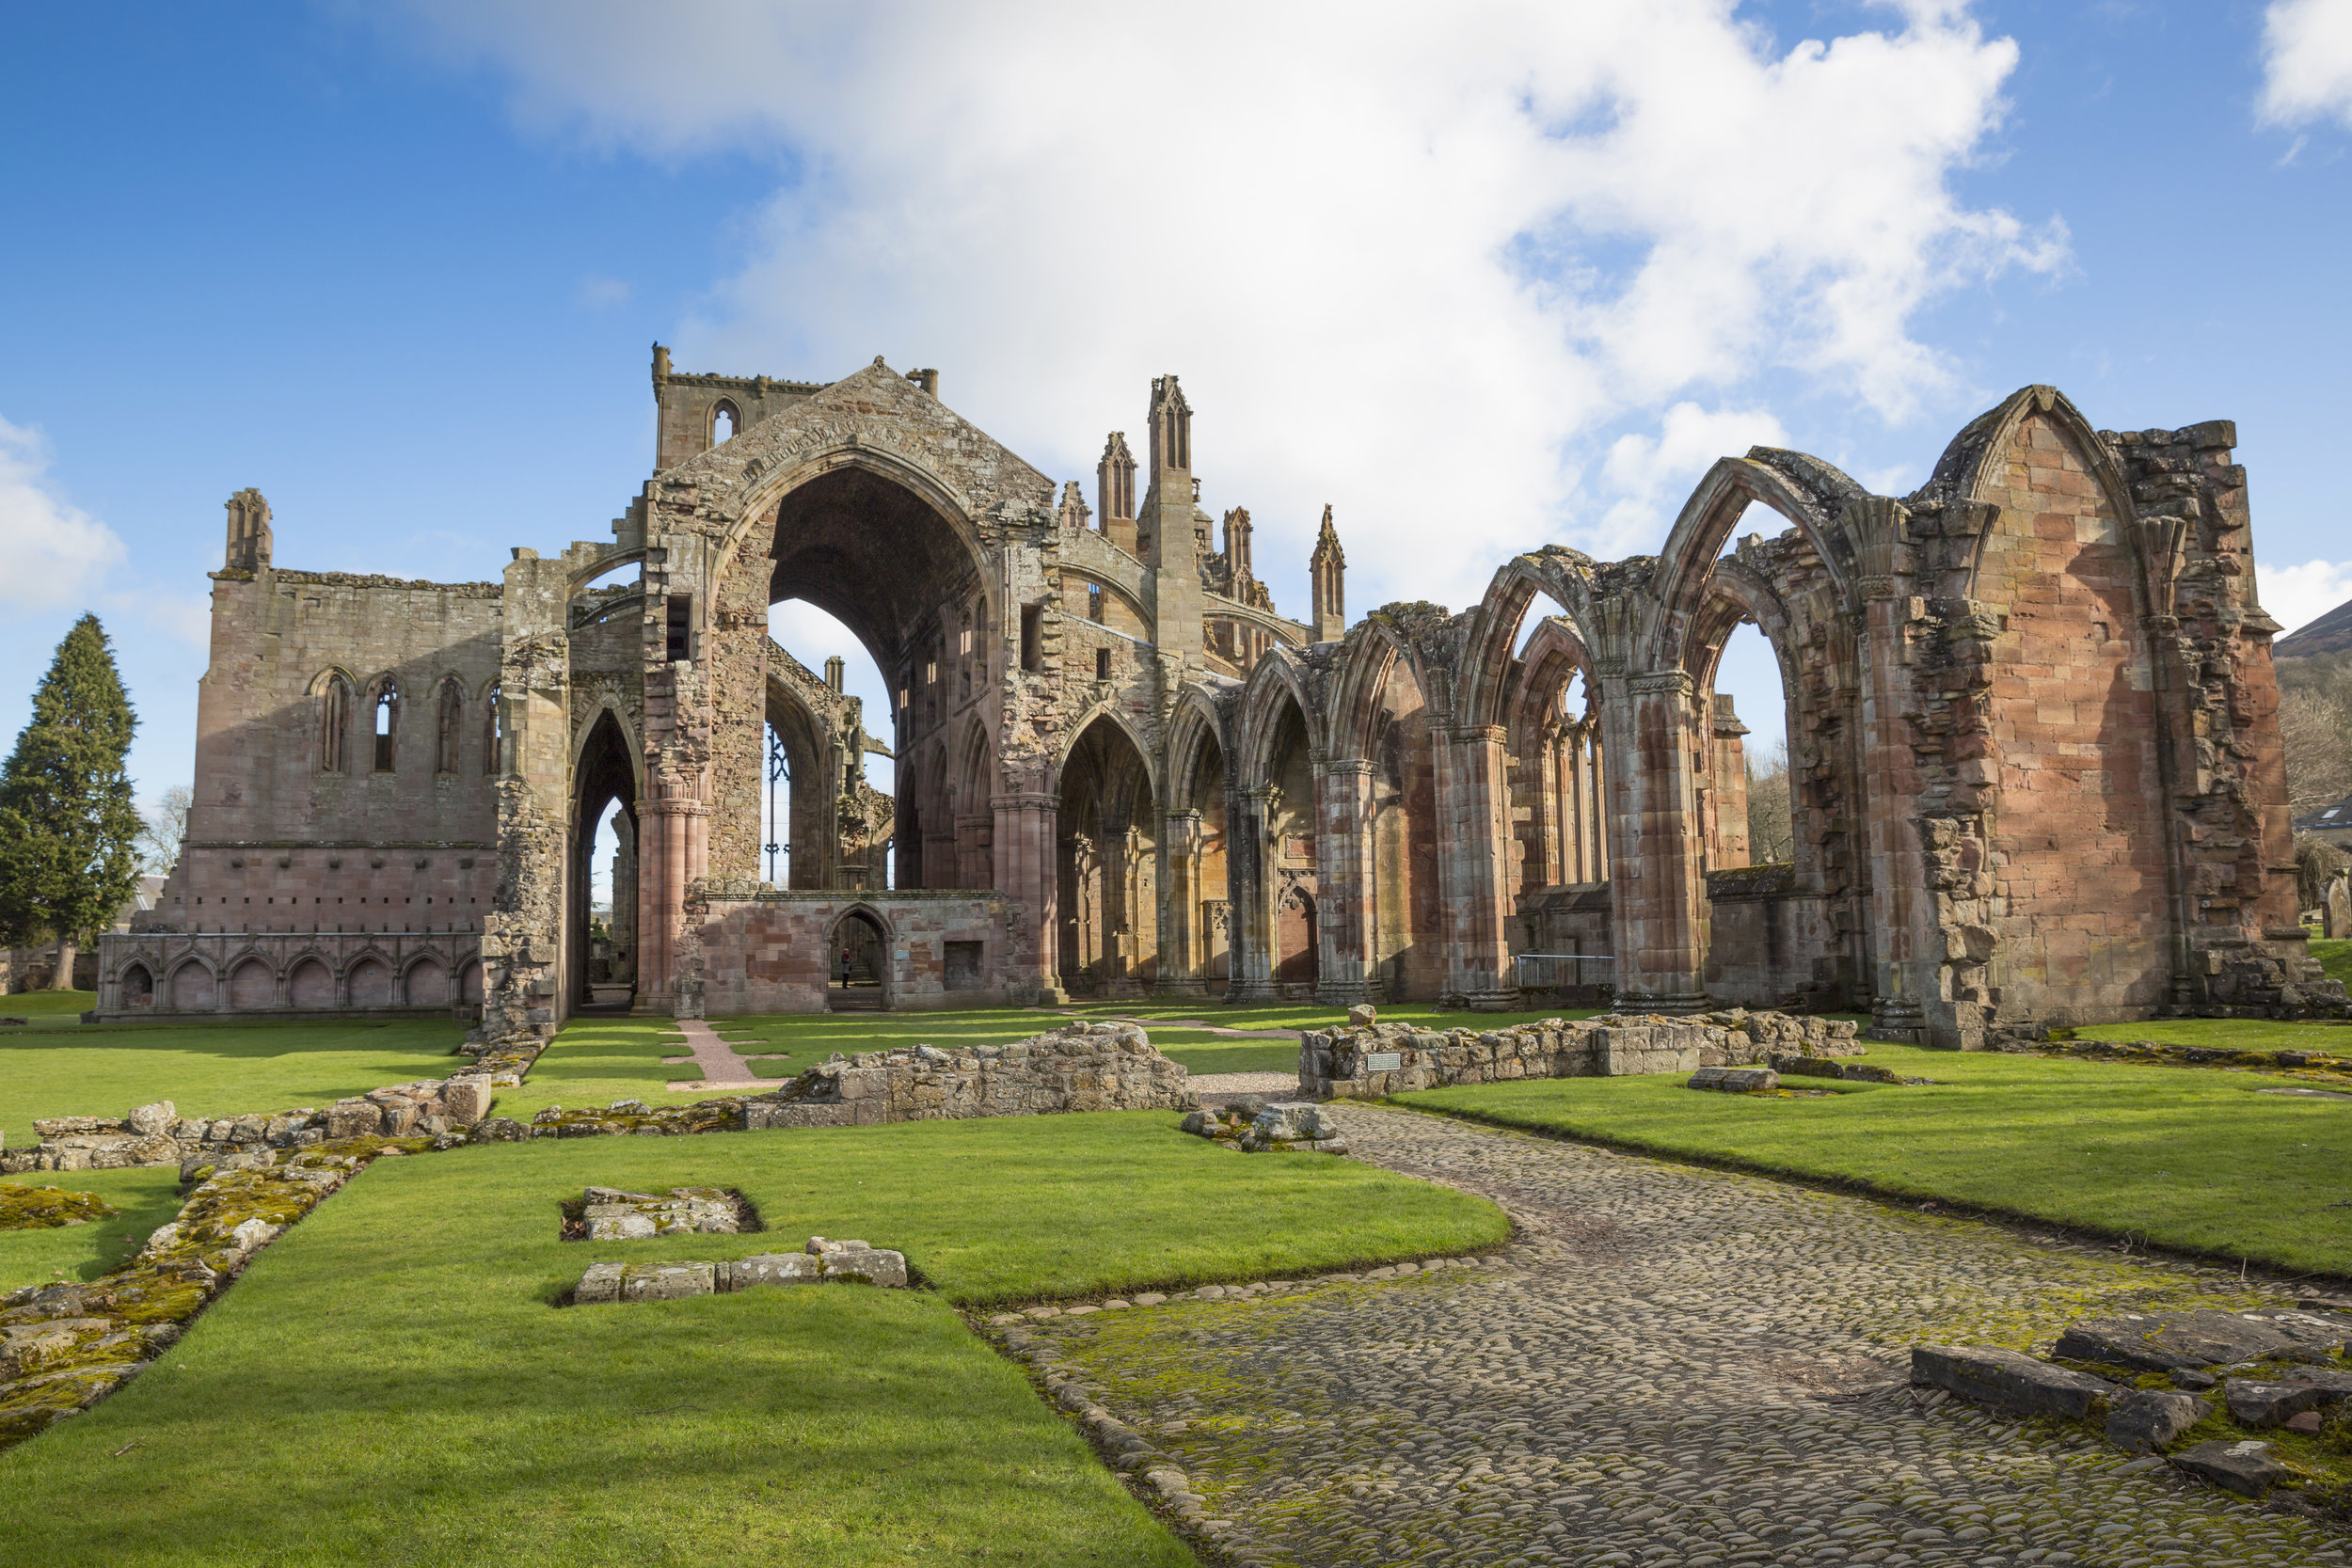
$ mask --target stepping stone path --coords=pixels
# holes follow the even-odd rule
[[[707,1022],[699,1019],[676,1020],[672,1026],[683,1033],[691,1055],[662,1058],[665,1065],[694,1065],[703,1073],[701,1079],[671,1081],[665,1086],[672,1091],[775,1089],[783,1080],[759,1077],[751,1064],[755,1060],[782,1059],[777,1053],[757,1054],[748,1057],[740,1055]]]
[[[2252,1505],[2183,1479],[2160,1457],[2131,1458],[2085,1433],[2057,1433],[1907,1383],[1912,1346],[1953,1341],[2041,1346],[2086,1313],[2262,1306],[2229,1275],[2153,1263],[1877,1203],[1389,1110],[1338,1107],[1343,1135],[1359,1158],[1494,1198],[1522,1228],[1498,1266],[1404,1270],[1384,1280],[1304,1284],[1104,1311],[1026,1315],[1012,1335],[1122,1436],[1120,1464],[1176,1498],[1188,1528],[1240,1562],[1314,1564],[1611,1565],[1676,1568],[1756,1564],[2134,1565],[2352,1563],[2352,1532]],[[2214,1476],[2261,1466],[2250,1453],[2200,1456]]]

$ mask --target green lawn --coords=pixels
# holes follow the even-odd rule
[[[1336,1266],[1345,1260],[1493,1245],[1507,1227],[1489,1204],[1355,1163],[1304,1155],[1242,1157],[1180,1133],[1167,1113],[1122,1114],[493,1147],[380,1163],[286,1236],[152,1370],[96,1409],[0,1456],[0,1533],[10,1560],[49,1564],[406,1563],[851,1563],[1193,1564],[1195,1558],[1129,1497],[1021,1374],[961,1324],[954,1306]],[[902,1248],[937,1291],[805,1286],[678,1302],[556,1309],[548,1302],[594,1259],[724,1258],[791,1245],[814,1231]],[[739,1185],[768,1222],[767,1234],[581,1244],[558,1241],[559,1203],[587,1183]]]
[[[2352,1101],[2300,1100],[2258,1092],[2293,1084],[2280,1076],[1874,1045],[1864,1059],[1939,1082],[1927,1087],[1842,1084],[1826,1099],[1772,1099],[1687,1090],[1680,1075],[1552,1081],[1449,1088],[1399,1097],[1402,1102],[1672,1155],[1724,1161],[1772,1172],[1861,1182],[1899,1196],[1941,1199],[2234,1259],[2243,1257],[2296,1270],[2352,1276]]]
[[[2352,939],[2316,939],[2309,941],[2309,951],[2318,959],[2328,975],[2352,987]]]
[[[2299,1049],[2342,1055],[2352,1054],[2352,1026],[2256,1020],[2178,1019],[2081,1026],[2072,1032],[2079,1039],[2120,1041],[2149,1041],[2165,1044],[2259,1050]]]
[[[69,1115],[120,1116],[135,1105],[168,1098],[183,1115],[214,1116],[325,1106],[336,1099],[399,1082],[446,1075],[463,1062],[449,1053],[465,1035],[462,1026],[428,1020],[343,1024],[309,1023],[127,1027],[72,1032],[0,1032],[0,1136],[9,1149],[30,1146],[33,1118]]]
[[[522,1087],[502,1092],[496,1113],[525,1118],[545,1105],[605,1106],[619,1099],[635,1098],[654,1105],[689,1102],[711,1097],[691,1063],[666,1064],[663,1059],[689,1053],[673,1021],[657,1018],[589,1017],[569,1022],[534,1066]],[[709,1021],[723,1038],[742,1054],[783,1054],[786,1059],[752,1063],[755,1075],[782,1080],[817,1065],[835,1052],[848,1053],[926,1042],[941,1047],[1011,1042],[1068,1022],[1057,1014],[1009,1008],[930,1012],[767,1015]],[[664,1086],[668,1082],[694,1082],[697,1087],[673,1092]]]
[[[0,995],[0,1017],[24,1018],[32,1028],[80,1026],[80,1013],[96,1006],[95,991],[30,991]]]
[[[1295,1072],[1300,1051],[1295,1039],[1231,1038],[1205,1031],[1153,1024],[1147,1026],[1147,1034],[1163,1053],[1196,1074],[1248,1072]]]
[[[176,1166],[70,1173],[34,1172],[0,1180],[8,1183],[34,1187],[50,1186],[95,1195],[120,1211],[116,1214],[75,1227],[0,1231],[0,1294],[24,1285],[94,1278],[129,1259],[153,1230],[170,1219],[181,1208]]]

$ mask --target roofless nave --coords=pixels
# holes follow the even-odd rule
[[[204,678],[189,839],[157,910],[102,952],[103,1014],[480,1007],[489,1034],[551,1029],[587,992],[588,857],[599,817],[619,801],[622,946],[633,927],[636,1006],[684,1015],[821,1008],[842,946],[874,952],[890,1006],[1032,1000],[1075,990],[1512,1003],[1520,954],[1613,954],[1617,1006],[1666,1012],[1727,1002],[1867,1008],[1883,1037],[1977,1045],[2005,1021],[2106,1021],[2171,1008],[2295,1007],[2331,995],[2297,927],[2266,618],[2254,599],[2245,478],[2230,424],[2098,433],[2052,388],[2026,388],[1965,428],[1915,495],[1876,497],[1816,458],[1760,448],[1708,472],[1660,555],[1604,564],[1554,546],[1502,562],[1477,606],[1391,605],[1346,624],[1340,541],[1325,516],[1308,621],[1284,618],[1253,575],[1248,515],[1229,511],[1217,549],[1193,478],[1191,413],[1173,375],[1153,382],[1142,463],[1111,436],[1089,508],[943,404],[935,373],[870,366],[829,386],[675,372],[657,348],[658,468],[605,542],[516,555],[501,582],[447,585],[275,568],[262,496],[233,498]],[[1794,864],[1748,866],[1737,723],[1711,690],[1723,642],[1743,619],[1759,625],[1782,664],[1795,798]],[[850,626],[892,682],[896,800],[863,785],[864,715],[768,637],[770,606],[804,597]],[[789,886],[761,880],[770,733],[791,769]],[[1779,513],[1788,531],[1725,546],[1750,506]]]

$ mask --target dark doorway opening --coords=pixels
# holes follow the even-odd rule
[[[877,920],[864,911],[852,911],[838,922],[830,940],[828,957],[828,1001],[830,1011],[888,1010],[890,994],[887,937]]]

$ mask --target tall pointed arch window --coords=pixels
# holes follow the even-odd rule
[[[462,735],[463,688],[456,676],[450,676],[441,684],[437,712],[437,774],[454,774],[459,770]]]
[[[353,706],[353,688],[340,672],[329,675],[318,696],[318,758],[321,771],[341,773],[348,770],[348,740]]]
[[[484,773],[495,776],[504,771],[507,731],[505,709],[501,687],[493,685],[487,693],[484,738]]]
[[[740,416],[731,401],[722,400],[714,405],[711,417],[711,441],[713,446],[723,444],[739,433],[741,425]]]
[[[373,767],[375,772],[394,771],[401,697],[397,682],[388,676],[378,683],[372,706]]]

